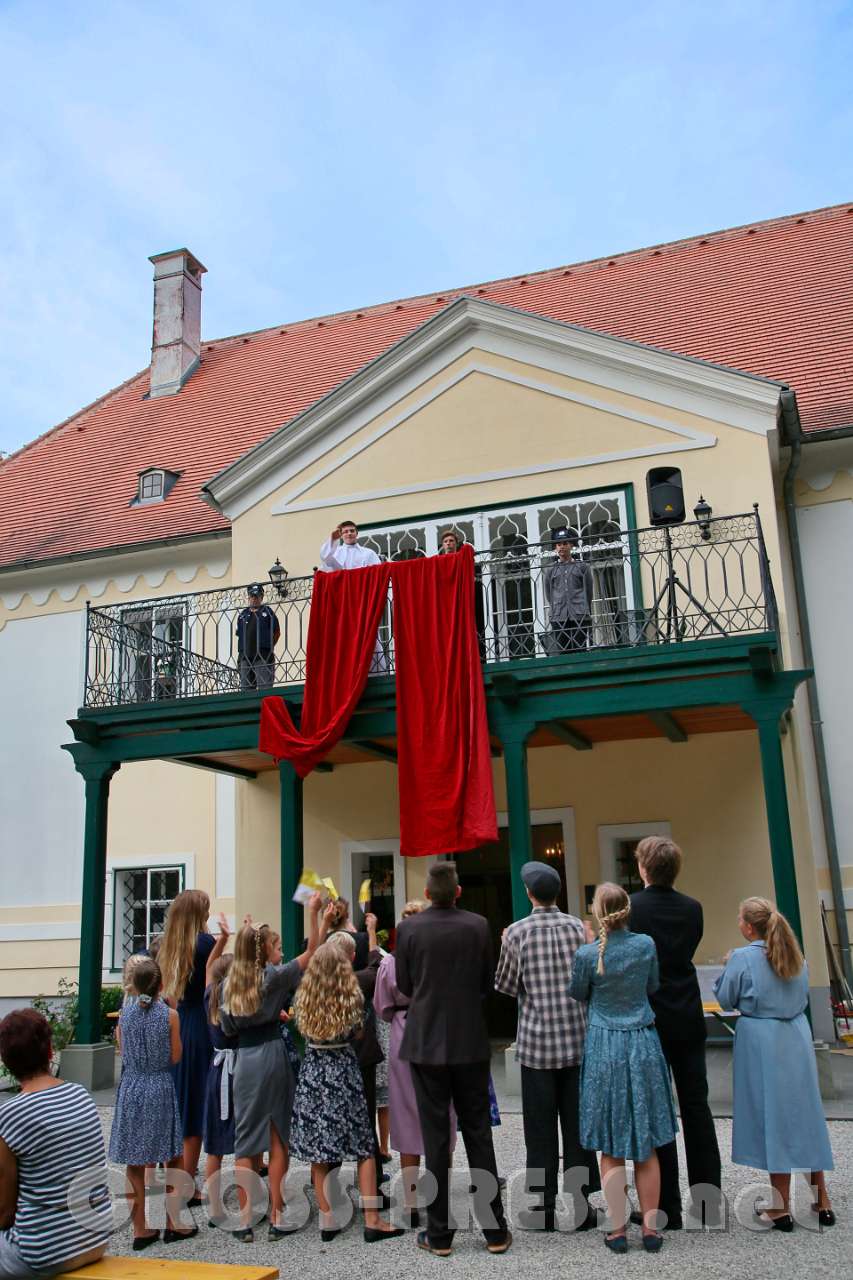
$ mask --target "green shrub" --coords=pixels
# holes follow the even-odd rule
[[[117,985],[101,987],[101,1013],[102,1017],[101,1034],[103,1040],[112,1040],[116,1026],[116,1021],[108,1017],[108,1013],[120,1011],[124,995],[123,988]]]
[[[78,1018],[79,1003],[78,984],[63,977],[59,980],[57,997],[35,996],[31,1006],[46,1018],[50,1026],[54,1053],[58,1054],[69,1045],[73,1038]]]

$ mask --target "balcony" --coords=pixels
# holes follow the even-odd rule
[[[612,654],[714,639],[771,633],[777,630],[776,605],[757,506],[751,513],[668,527],[617,530],[581,540],[574,555],[590,566],[592,589],[591,625],[573,636],[569,652]],[[84,706],[91,710],[236,693],[249,686],[237,652],[236,620],[248,601],[245,586],[138,600],[108,607],[88,606]],[[503,537],[499,544],[475,554],[475,603],[481,657],[487,666],[548,662],[567,653],[566,642],[551,625],[547,593],[548,570],[557,561],[553,545]],[[267,586],[266,602],[277,616],[281,632],[270,673],[273,688],[303,685],[313,577],[289,578],[280,589]],[[373,675],[394,672],[393,600],[390,596],[381,625]]]

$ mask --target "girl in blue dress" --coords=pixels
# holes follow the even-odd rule
[[[233,1084],[239,1036],[226,1035],[221,1026],[219,1014],[223,983],[233,962],[233,955],[222,955],[207,967],[208,983],[204,998],[214,1056],[207,1080],[204,1128],[204,1147],[206,1154],[205,1180],[210,1221],[214,1225],[225,1216],[217,1176],[221,1171],[223,1155],[234,1155],[235,1145],[234,1099]]]
[[[192,1178],[196,1176],[202,1142],[207,1079],[213,1052],[203,1000],[206,983],[206,969],[209,961],[221,954],[228,937],[227,923],[217,942],[207,930],[210,902],[208,895],[200,890],[186,890],[175,898],[168,910],[158,960],[162,974],[164,998],[178,1010],[183,1054],[174,1071],[183,1136],[183,1168]],[[201,1203],[195,1196],[190,1204]]]
[[[182,1057],[178,1014],[160,999],[161,979],[159,968],[152,959],[143,959],[132,969],[132,1000],[120,1013],[117,1038],[122,1057],[122,1073],[117,1095],[109,1152],[111,1161],[127,1165],[127,1174],[132,1192],[133,1249],[137,1252],[159,1240],[160,1231],[148,1231],[146,1224],[145,1193],[145,1166],[159,1163],[178,1168],[181,1164],[182,1144],[177,1101],[171,1068]],[[178,1231],[168,1210],[171,1197],[167,1197],[167,1229],[163,1235],[166,1243],[187,1239],[197,1233],[197,1228]]]
[[[768,1171],[775,1202],[761,1217],[777,1229],[790,1232],[794,1226],[790,1210],[790,1171],[808,1169],[817,1202],[812,1207],[822,1227],[836,1223],[826,1188],[824,1171],[834,1168],[828,1132],[821,1101],[811,1032],[805,1013],[808,1002],[808,969],[790,924],[767,899],[752,897],[740,903],[738,926],[748,945],[731,952],[724,971],[715,984],[715,992],[722,1009],[740,1011],[735,1034],[733,1069],[734,1087],[732,1159],[734,1163]]]
[[[580,1139],[584,1149],[601,1151],[602,1179],[612,1228],[604,1244],[618,1254],[627,1252],[627,1217],[629,1210],[624,1169],[626,1158],[633,1161],[643,1223],[643,1247],[650,1253],[662,1247],[662,1236],[654,1229],[660,1196],[660,1173],[656,1149],[674,1140],[677,1129],[668,1070],[659,1041],[648,996],[660,986],[655,942],[647,935],[635,934],[626,928],[631,908],[625,890],[613,883],[604,883],[596,889],[592,910],[599,923],[599,942],[583,945],[575,955],[570,990],[572,998],[589,1002],[588,1024],[581,1078]]]

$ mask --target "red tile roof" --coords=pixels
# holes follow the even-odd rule
[[[147,369],[6,460],[0,467],[0,567],[225,529],[227,523],[200,498],[200,485],[439,310],[461,292],[784,381],[796,391],[804,430],[811,432],[853,424],[853,206],[844,205],[732,229],[574,265],[276,327],[203,344],[201,366],[176,396],[147,400]],[[166,502],[131,508],[139,470],[158,465],[181,473]]]

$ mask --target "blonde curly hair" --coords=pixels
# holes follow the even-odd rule
[[[622,887],[611,882],[604,882],[597,887],[593,900],[592,911],[599,924],[597,974],[605,974],[604,957],[610,932],[625,928],[630,914],[630,903],[627,893]]]
[[[294,1003],[294,1017],[301,1033],[307,1040],[326,1041],[340,1039],[362,1025],[364,1014],[364,1000],[350,960],[344,949],[330,941],[320,945],[312,957],[297,991]]]

